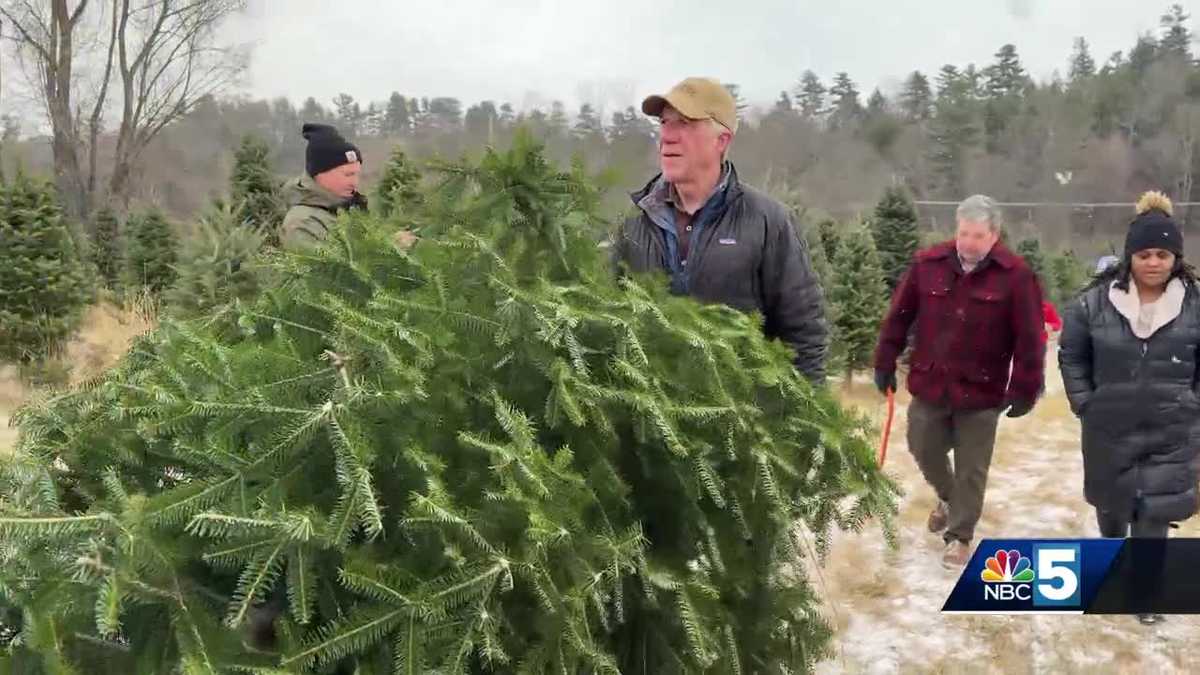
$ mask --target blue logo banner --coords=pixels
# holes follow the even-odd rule
[[[1097,594],[1125,543],[1122,539],[984,539],[979,544],[943,607],[943,612],[992,613],[1048,612],[1082,613]]]

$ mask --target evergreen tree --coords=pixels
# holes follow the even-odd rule
[[[1130,51],[1127,64],[1132,73],[1137,77],[1143,77],[1158,58],[1160,53],[1160,45],[1153,35],[1141,35]]]
[[[819,120],[826,112],[826,96],[827,90],[818,77],[812,70],[806,70],[803,75],[800,84],[795,92],[796,100],[799,106],[800,112],[803,117],[810,120]]]
[[[577,142],[589,147],[594,147],[604,143],[605,139],[602,121],[592,105],[588,103],[583,103],[580,108],[572,133]]]
[[[515,113],[512,104],[508,103],[503,103],[499,109],[499,121],[503,129],[511,129],[515,122]]]
[[[1051,282],[1055,281],[1048,274],[1047,265],[1038,240],[1033,238],[1026,238],[1019,242],[1016,249],[1017,254],[1023,257],[1042,285],[1048,300],[1051,296],[1054,286]]]
[[[828,298],[835,281],[835,277],[830,257],[826,252],[820,227],[806,227],[803,231],[803,236],[807,245],[813,270]],[[827,372],[840,372],[844,366],[843,354],[835,343],[829,351],[826,363]],[[832,326],[836,324],[838,308],[834,303],[827,301],[825,308],[825,318],[828,325]]]
[[[939,94],[935,107],[936,113],[931,129],[929,152],[937,189],[945,196],[952,199],[959,198],[963,193],[963,175],[966,157],[977,144],[979,133],[975,103],[970,79],[959,73],[954,66],[945,66],[939,77]]]
[[[253,135],[246,135],[235,154],[235,163],[231,180],[231,195],[237,221],[252,229],[266,233],[266,240],[273,245],[278,245],[278,231],[286,212],[280,186],[272,171],[269,158],[270,150],[265,141]]]
[[[984,128],[989,153],[998,153],[1001,149],[1001,137],[1021,111],[1021,97],[1027,81],[1027,77],[1021,64],[1014,45],[1006,44],[995,54],[996,62],[986,70],[986,84],[987,100],[984,110]]]
[[[361,125],[361,132],[364,136],[371,137],[378,137],[384,134],[385,107],[377,102],[371,102],[363,114]]]
[[[438,97],[429,101],[428,110],[428,115],[435,129],[443,133],[450,133],[457,132],[462,125],[463,117],[461,102],[457,98],[449,97]]]
[[[869,99],[865,117],[862,127],[862,135],[878,154],[889,157],[893,145],[900,136],[903,127],[900,118],[892,113],[887,98],[876,88]]]
[[[790,97],[786,91],[781,91],[772,112],[783,114],[789,114],[793,112],[793,105]]]
[[[177,239],[171,225],[158,210],[152,209],[145,212],[131,216],[126,224],[127,243],[125,273],[127,288],[133,290],[145,288],[151,293],[159,294],[172,286],[176,278],[175,265],[177,258]]]
[[[1096,74],[1096,64],[1090,53],[1087,40],[1081,36],[1075,39],[1073,54],[1070,61],[1069,72],[1070,81],[1074,84],[1088,79]]]
[[[832,324],[833,330],[832,342],[840,352],[848,385],[854,373],[869,366],[879,331],[879,326],[887,307],[888,295],[881,266],[872,237],[865,227],[858,227],[846,233],[834,258],[834,280],[829,302],[837,307],[836,316]]]
[[[901,110],[910,121],[919,122],[928,120],[932,116],[933,104],[933,97],[928,79],[919,71],[915,71],[907,78],[900,100]]]
[[[821,228],[804,228],[804,235],[805,241],[809,250],[814,271],[824,289],[831,289],[834,280],[832,264],[826,250],[822,237]],[[827,306],[827,319],[831,322],[831,318],[828,314],[835,309],[831,306]]]
[[[313,97],[309,97],[304,102],[300,111],[300,116],[303,122],[320,122],[333,121],[327,110]],[[294,127],[288,131],[294,134]]]
[[[494,142],[495,135],[499,130],[499,113],[493,101],[484,101],[470,107],[467,111],[464,118],[465,133],[474,141],[490,144]]]
[[[96,212],[92,229],[93,235],[92,255],[100,280],[109,290],[118,290],[123,264],[120,224],[113,210],[106,206]]]
[[[1058,307],[1063,307],[1082,291],[1089,278],[1089,270],[1074,254],[1072,250],[1067,250],[1051,258],[1050,265],[1051,286],[1045,290],[1046,296]]]
[[[1173,4],[1166,13],[1161,16],[1160,21],[1162,35],[1159,45],[1162,54],[1172,56],[1183,60],[1190,64],[1192,60],[1191,44],[1193,39],[1192,34],[1188,26],[1189,16],[1180,4]]]
[[[826,258],[832,263],[836,260],[841,237],[837,221],[831,218],[825,218],[818,222],[817,230],[821,241],[822,249],[826,255]]]
[[[937,78],[938,86],[938,98],[943,99],[949,97],[962,97],[970,94],[970,85],[964,82],[963,76],[957,67],[951,64],[946,64],[940,70]]]
[[[744,119],[744,113],[749,106],[742,97],[740,93],[740,85],[733,83],[728,83],[723,85],[733,98],[735,103],[735,109],[739,120]]]
[[[867,110],[868,115],[877,115],[887,112],[887,99],[877,87],[868,99]]]
[[[894,290],[900,278],[911,263],[920,243],[919,236],[917,215],[914,204],[904,189],[900,187],[892,187],[887,189],[875,209],[871,223],[872,231],[884,279],[889,293]]]
[[[987,73],[981,71],[973,64],[968,64],[962,73],[962,79],[966,86],[966,90],[968,97],[972,100],[977,100],[986,98],[987,94],[986,81],[987,83]]]
[[[362,132],[361,128],[364,116],[360,105],[351,94],[341,93],[333,100],[339,130],[346,138],[355,138]]]
[[[50,184],[35,181],[19,172],[11,183],[0,184],[0,361],[34,365],[56,352],[75,330],[85,304],[91,299],[86,287],[84,269],[58,203],[54,189]]]
[[[386,134],[393,136],[406,136],[411,130],[412,122],[408,102],[405,97],[397,92],[393,92],[389,99],[385,113],[383,127]]]
[[[289,100],[283,96],[272,100],[271,108],[270,140],[276,147],[285,146],[291,141],[301,125],[299,113]]]
[[[1006,44],[995,54],[996,62],[986,70],[986,88],[989,98],[996,99],[1019,96],[1024,89],[1027,79],[1026,73],[1021,65],[1015,46],[1011,44]]]
[[[372,202],[378,205],[380,215],[390,217],[397,214],[411,215],[411,211],[421,203],[422,195],[420,190],[421,176],[420,172],[407,157],[401,148],[397,147],[393,150],[377,187],[377,194]]]
[[[861,120],[864,112],[859,98],[859,92],[856,85],[845,72],[840,72],[835,77],[834,82],[830,89],[830,95],[833,100],[832,111],[830,115],[830,122],[836,127],[849,127]]]
[[[260,287],[261,279],[256,257],[267,238],[267,230],[261,226],[247,227],[238,208],[217,203],[213,205],[181,242],[178,262],[174,266],[176,277],[174,283],[164,294],[167,305],[173,315],[180,317],[205,317],[207,321],[216,318],[234,302],[254,298]]]
[[[554,101],[551,106],[551,111],[547,121],[547,125],[549,133],[549,138],[556,140],[566,138],[570,129],[570,121],[566,112],[565,105],[560,101]]]
[[[0,114],[0,184],[5,183],[5,149],[15,144],[20,135],[20,120],[17,116],[10,113]]]
[[[510,153],[488,152],[477,166],[458,166],[426,201],[441,228],[434,245],[396,251],[387,224],[363,213],[348,217],[319,256],[281,256],[282,284],[243,309],[235,332],[169,320],[97,387],[29,407],[22,414],[18,460],[0,467],[10,487],[0,508],[0,578],[16,615],[14,655],[58,672],[387,672],[806,672],[828,653],[830,635],[795,532],[815,532],[820,551],[834,526],[858,529],[870,518],[895,514],[895,485],[877,469],[864,423],[795,372],[786,346],[765,340],[755,317],[671,295],[661,275],[615,279],[591,232],[598,196],[578,172],[558,172],[523,135]],[[238,636],[249,621],[267,627],[249,650]]]
[[[426,134],[435,130],[431,124],[429,108],[430,102],[428,98],[417,99],[414,97],[409,99],[409,114],[412,121],[413,135],[419,135]]]

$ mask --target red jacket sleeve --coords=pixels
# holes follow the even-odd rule
[[[1013,332],[1016,338],[1012,362],[1012,373],[1009,385],[1008,398],[1030,401],[1038,399],[1044,380],[1044,360],[1041,336],[1044,331],[1044,313],[1042,293],[1036,277],[1028,267],[1022,266],[1013,272],[1016,276],[1013,300]]]
[[[880,335],[874,358],[874,369],[886,372],[895,372],[897,359],[907,344],[908,331],[916,316],[919,303],[919,296],[917,278],[917,265],[915,261],[905,272],[894,293],[889,310],[881,325]]]
[[[1044,323],[1049,325],[1053,331],[1057,332],[1063,330],[1063,322],[1052,303],[1045,301],[1043,303],[1043,317]]]

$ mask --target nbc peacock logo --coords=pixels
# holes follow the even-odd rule
[[[986,559],[984,567],[980,574],[983,585],[984,600],[1003,601],[1030,601],[1032,597],[1032,583],[1035,579],[1035,574],[1031,564],[1031,559],[1016,550],[997,550],[993,555]]]
[[[999,550],[986,560],[984,569],[980,572],[982,581],[992,583],[1030,583],[1034,581],[1035,575],[1031,567],[1030,557],[1023,557],[1018,550]]]

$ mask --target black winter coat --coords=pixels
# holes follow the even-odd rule
[[[765,336],[782,340],[795,350],[795,367],[815,382],[824,380],[828,337],[823,290],[814,272],[807,248],[783,204],[738,181],[736,172],[732,170],[727,191],[719,211],[692,244],[682,291],[703,302],[727,305],[745,312],[759,312],[763,316]],[[612,243],[614,258],[631,272],[642,273],[665,270],[668,249],[663,232],[640,207],[636,214],[626,220]],[[631,197],[638,204],[657,181],[657,177]]]
[[[1059,355],[1061,372],[1072,411],[1081,417],[1085,488],[1086,501],[1129,521],[1137,510],[1139,518],[1161,522],[1185,520],[1197,511],[1197,476],[1195,465],[1200,445],[1200,397],[1196,394],[1200,343],[1200,293],[1193,287],[1187,288],[1180,314],[1143,341],[1134,334],[1129,322],[1111,302],[1108,283],[1087,290],[1066,308]]]

